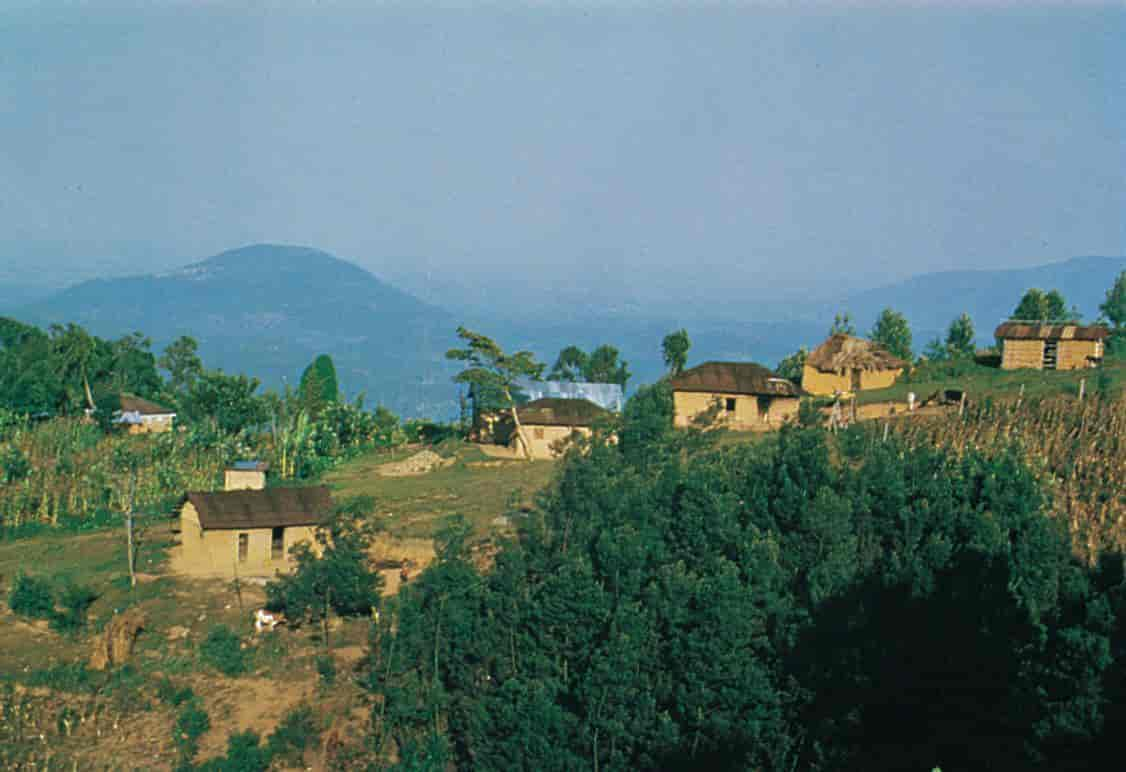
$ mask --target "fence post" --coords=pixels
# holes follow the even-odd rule
[[[959,415],[963,417],[964,413],[966,402],[966,392],[963,390],[960,401]]]
[[[1085,392],[1085,378],[1081,378],[1079,386],[1078,399],[1081,403],[1083,399]]]
[[[1022,383],[1019,390],[1018,398],[1016,402],[1016,407],[1019,408],[1022,402],[1025,388],[1025,385]]]

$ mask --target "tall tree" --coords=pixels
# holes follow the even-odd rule
[[[260,384],[258,379],[242,375],[229,375],[217,370],[204,372],[192,385],[188,394],[184,399],[184,408],[191,420],[199,422],[210,422],[219,430],[229,435],[261,426],[267,420],[266,403],[255,394]]]
[[[630,375],[626,361],[620,359],[620,353],[616,347],[608,344],[604,344],[599,346],[591,352],[587,368],[584,374],[587,381],[595,383],[614,383],[620,385],[624,391]]]
[[[951,357],[972,357],[975,352],[975,332],[973,323],[968,314],[964,313],[950,323],[946,338],[946,347]]]
[[[117,392],[128,392],[147,397],[155,396],[161,387],[161,380],[157,368],[156,360],[151,351],[151,340],[138,331],[124,336],[111,343],[111,360],[108,387]]]
[[[829,331],[830,336],[839,334],[843,334],[852,336],[856,335],[856,329],[851,318],[850,313],[846,311],[842,314],[836,314]]]
[[[1065,300],[1061,293],[1055,289],[1045,292],[1037,288],[1030,288],[1023,296],[1012,314],[1012,318],[1020,320],[1055,322],[1076,320],[1079,316],[1075,308],[1069,311]]]
[[[662,342],[662,353],[664,362],[671,375],[678,375],[685,369],[688,354],[691,344],[687,331],[682,328],[665,336]]]
[[[520,424],[513,392],[516,381],[521,378],[539,379],[545,366],[537,361],[531,351],[520,351],[510,355],[505,353],[501,347],[489,337],[469,330],[464,327],[457,327],[457,334],[465,343],[464,348],[449,349],[446,354],[447,359],[465,363],[465,369],[452,378],[455,382],[469,385],[474,388],[475,393],[486,392],[497,396],[502,402],[503,407],[509,410],[520,445],[526,458],[530,459],[529,443]]]
[[[801,346],[798,351],[783,358],[779,363],[775,371],[780,377],[785,378],[796,384],[800,385],[803,377],[804,366],[808,357],[808,350],[805,346]]]
[[[561,350],[553,366],[548,375],[548,380],[573,382],[583,380],[589,367],[589,355],[577,346],[571,345]]]
[[[76,402],[90,409],[94,409],[94,399],[90,383],[97,358],[97,341],[83,328],[72,323],[64,325],[51,325],[50,330],[50,353],[55,369],[68,391],[69,407],[73,408]],[[76,400],[72,386],[77,388],[79,392]]]
[[[889,308],[884,308],[874,325],[869,337],[873,341],[880,344],[890,352],[901,359],[908,361],[912,360],[912,335],[906,316]]]
[[[1112,323],[1113,327],[1108,347],[1116,356],[1126,348],[1126,271],[1122,271],[1116,279],[1112,287],[1108,289],[1104,302],[1099,307],[1102,314]]]
[[[193,384],[203,372],[203,364],[198,354],[198,342],[190,336],[181,336],[167,346],[158,361],[158,366],[169,373],[169,383],[171,390],[177,394],[184,394],[188,392]]]
[[[339,396],[339,386],[335,366],[330,356],[326,354],[321,354],[304,370],[300,382],[298,393],[301,403],[313,416],[317,415],[323,406],[337,401]]]

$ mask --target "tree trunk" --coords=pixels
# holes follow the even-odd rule
[[[531,461],[532,459],[529,446],[524,433],[523,428],[519,420],[515,403],[511,395],[510,389],[507,386],[504,391],[506,397],[509,403],[511,415],[514,422],[517,439],[522,449],[523,454],[526,460]]]
[[[136,584],[135,563],[134,512],[134,508],[136,481],[136,474],[135,470],[131,478],[129,497],[127,504],[126,522],[127,536],[127,556],[130,579],[130,586],[135,588]]]

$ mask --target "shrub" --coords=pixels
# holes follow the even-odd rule
[[[161,701],[174,707],[177,707],[194,699],[195,695],[193,689],[189,686],[177,687],[173,681],[166,676],[158,683],[157,690],[157,696]]]
[[[336,675],[336,667],[334,659],[328,655],[320,655],[316,657],[315,663],[322,685],[326,686],[331,686],[335,683]]]
[[[197,772],[265,772],[270,766],[271,758],[269,750],[260,744],[259,735],[251,730],[244,732],[231,734],[228,738],[228,750],[224,757],[214,759],[196,767]]]
[[[50,584],[47,580],[20,573],[16,579],[8,600],[9,606],[13,612],[22,616],[38,619],[51,619],[55,614],[55,609],[52,589]]]
[[[83,629],[86,625],[88,609],[98,596],[90,587],[68,582],[59,593],[58,601],[63,611],[53,614],[51,621],[51,628],[61,632],[71,632]]]
[[[199,650],[202,661],[229,677],[235,677],[245,672],[247,668],[246,657],[241,645],[238,635],[225,625],[215,625],[210,630],[207,636],[201,644]]]
[[[200,706],[196,700],[192,700],[181,710],[174,725],[173,740],[179,752],[182,761],[189,762],[198,753],[199,738],[210,729],[210,720],[207,714]]]
[[[288,713],[267,740],[267,747],[272,757],[290,766],[303,766],[303,756],[305,749],[314,743],[318,735],[314,721],[312,709],[306,705],[301,705]]]
[[[24,679],[26,685],[34,687],[46,687],[57,691],[80,692],[89,692],[95,690],[92,675],[83,661],[57,665],[43,669],[30,671]]]

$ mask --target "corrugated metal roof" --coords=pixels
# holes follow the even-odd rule
[[[238,471],[259,471],[263,472],[268,470],[268,463],[254,460],[242,460],[233,462],[229,468]]]
[[[754,363],[718,362],[708,362],[685,371],[671,379],[670,384],[675,391],[741,394],[771,396],[798,397],[803,393],[800,388],[788,380],[778,376],[764,366]]]
[[[1090,325],[1031,323],[1010,321],[1001,324],[995,329],[994,337],[1001,339],[1030,340],[1081,340],[1092,341],[1104,339],[1109,335],[1109,329],[1101,325]]]
[[[516,382],[517,389],[532,401],[548,398],[557,398],[575,400],[586,400],[604,409],[619,412],[624,408],[624,394],[620,384],[555,381],[533,381],[521,379]]]
[[[143,416],[148,415],[175,415],[176,411],[158,404],[130,394],[122,394],[118,396],[119,408],[122,413],[135,413]]]
[[[329,490],[324,486],[294,488],[273,488],[262,490],[245,490],[186,494],[186,500],[191,503],[197,512],[203,529],[210,530],[253,529],[309,525],[315,525],[332,511],[333,505]]]

